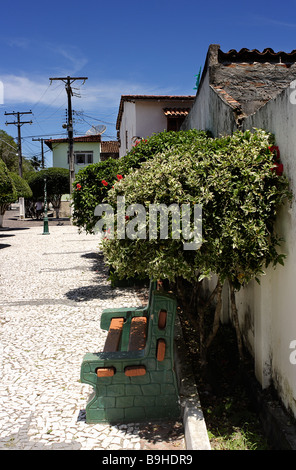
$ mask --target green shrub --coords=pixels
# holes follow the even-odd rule
[[[213,330],[206,343],[200,346],[202,355],[205,345],[210,343],[219,325],[222,286],[225,280],[229,280],[234,323],[237,331],[240,356],[242,351],[235,301],[234,292],[254,278],[258,280],[268,265],[283,264],[284,254],[278,252],[281,240],[274,230],[274,226],[278,210],[290,196],[287,178],[273,171],[275,163],[273,154],[270,149],[273,137],[260,129],[253,132],[237,132],[232,136],[213,139],[201,134],[188,146],[172,147],[141,164],[139,168],[127,175],[109,191],[106,200],[115,210],[115,237],[102,240],[102,248],[106,260],[112,267],[119,278],[138,276],[156,279],[167,279],[173,282],[180,278],[191,283],[192,289],[206,277],[217,276],[216,297],[216,310],[214,318]],[[202,205],[202,244],[199,250],[193,251],[184,251],[182,240],[172,239],[170,229],[168,239],[149,239],[149,204],[164,204],[168,207],[171,203],[189,204],[192,209],[195,204]],[[146,237],[131,239],[127,237],[122,239],[116,236],[116,204],[118,196],[124,196],[126,206],[135,203],[143,205],[146,213]],[[126,228],[135,222],[136,217],[131,216],[125,223]],[[205,324],[201,312],[199,324]]]
[[[12,179],[16,189],[18,199],[20,197],[28,198],[26,199],[32,198],[33,194],[31,189],[27,181],[22,178],[17,174],[11,171],[10,176]]]
[[[200,145],[207,139],[207,135],[204,131],[191,130],[176,132],[171,131],[152,135],[152,136],[137,143],[129,153],[118,160],[111,159],[88,166],[78,172],[74,183],[73,202],[74,209],[73,214],[73,222],[80,228],[86,230],[86,232],[93,233],[95,225],[98,220],[94,215],[94,211],[97,205],[103,202],[112,186],[119,181],[117,175],[124,176],[132,172],[136,169],[140,167],[142,163],[153,158],[157,154],[171,148],[178,149],[183,152],[192,148],[192,146]],[[105,186],[103,181],[109,183]]]
[[[4,162],[0,158],[0,215],[4,214],[9,204],[15,202],[17,199],[17,192],[15,186],[7,168]]]
[[[110,158],[108,160],[87,166],[79,171],[75,179],[72,197],[74,210],[73,211],[73,221],[75,225],[86,230],[86,232],[92,233],[98,219],[94,215],[94,211],[97,205],[101,203],[107,195],[109,189],[111,189],[115,181],[118,181],[117,175],[119,171],[119,164],[118,160]]]

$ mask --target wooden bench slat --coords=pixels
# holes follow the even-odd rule
[[[128,350],[129,351],[135,351],[144,349],[146,344],[147,328],[147,318],[145,317],[133,317],[131,322],[130,331]]]
[[[124,322],[124,318],[112,318],[109,330],[104,347],[103,352],[113,352],[118,350],[119,346]]]

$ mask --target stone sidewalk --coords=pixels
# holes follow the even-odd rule
[[[183,422],[171,423],[131,423],[126,425],[86,424],[84,412],[92,387],[80,383],[80,366],[85,353],[102,350],[106,333],[100,330],[100,316],[103,308],[140,305],[146,290],[127,288],[111,289],[102,257],[98,249],[98,237],[79,233],[77,228],[64,221],[62,225],[49,220],[49,235],[43,235],[43,222],[16,221],[11,213],[7,213],[4,228],[0,230],[0,434],[0,450],[86,450],[90,449],[107,450],[170,450],[176,451],[185,449]]]

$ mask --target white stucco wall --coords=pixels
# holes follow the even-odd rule
[[[278,265],[275,269],[270,266],[262,277],[260,286],[254,281],[236,295],[241,327],[247,344],[254,357],[255,370],[256,376],[264,389],[273,382],[285,406],[296,416],[296,366],[290,358],[295,358],[293,343],[296,339],[296,205],[293,197],[293,202],[281,209],[277,217],[276,230],[285,240],[281,247],[281,251],[287,255],[284,266]],[[296,196],[296,104],[292,104],[290,100],[292,89],[287,88],[255,113],[243,121],[243,130],[257,128],[262,128],[274,134],[281,153],[281,160],[284,166],[284,171],[288,178],[292,192]],[[206,75],[190,113],[182,127],[184,129],[196,128],[211,131],[214,136],[233,133],[236,129],[236,125],[231,108],[209,87]],[[227,298],[224,306],[227,308]]]
[[[164,113],[163,108],[169,108],[190,107],[191,102],[189,102],[178,100],[174,101],[173,99],[167,100],[161,99],[157,100],[143,99],[137,99],[133,102],[125,101],[123,107],[123,111],[120,126],[120,145],[119,156],[121,157],[131,150],[135,142],[133,138],[137,137],[142,138],[150,137],[152,134],[162,132],[167,130],[167,119]],[[128,139],[126,147],[126,135]]]
[[[183,124],[181,129],[193,129],[193,128],[201,130],[210,131],[213,136],[216,137],[234,132],[237,128],[232,108],[227,104],[221,100],[220,96],[209,86],[209,72],[208,70],[201,84],[191,110]]]
[[[140,101],[136,103],[136,134],[144,138],[151,136],[153,133],[164,132],[167,128],[167,119],[163,112],[163,108],[168,107],[173,107],[177,104],[170,102],[166,102],[144,101]]]
[[[131,150],[133,142],[132,143],[132,138],[137,135],[136,132],[136,106],[134,102],[125,101],[124,104],[120,128],[120,138],[119,157],[124,156],[127,152]]]
[[[284,267],[278,265],[275,269],[269,268],[266,274],[262,279],[261,286],[250,286],[238,295],[240,302],[240,313],[243,322],[246,310],[252,301],[254,312],[254,349],[256,369],[256,375],[264,386],[268,386],[272,379],[285,405],[296,415],[296,365],[291,363],[290,357],[292,350],[289,345],[296,339],[296,214],[295,198],[293,195],[293,201],[285,206],[278,214],[276,227],[277,232],[286,240],[281,249],[287,256]],[[296,191],[296,105],[290,102],[291,89],[287,88],[274,99],[270,101],[255,114],[248,117],[243,124],[243,129],[262,128],[274,134],[281,153],[281,160],[284,166],[284,171],[288,178],[294,196]]]

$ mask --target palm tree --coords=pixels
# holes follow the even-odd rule
[[[39,170],[41,166],[41,159],[36,156],[33,156],[30,160],[30,162],[33,167],[35,171],[39,171]]]

